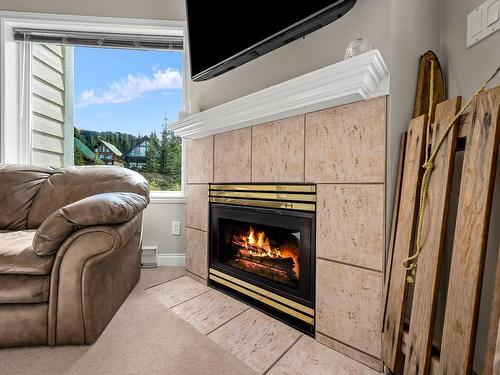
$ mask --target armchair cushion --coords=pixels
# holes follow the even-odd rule
[[[33,248],[36,254],[40,256],[46,256],[55,254],[66,238],[76,231],[84,227],[100,225],[120,224],[128,221],[132,219],[142,212],[148,204],[148,199],[141,195],[133,193],[105,193],[94,195],[80,200],[64,207],[52,213],[42,224],[38,229],[33,239]]]
[[[0,304],[39,303],[47,302],[49,297],[50,275],[28,275],[0,274]]]

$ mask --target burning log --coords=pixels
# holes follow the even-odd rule
[[[296,275],[294,269],[295,263],[292,257],[273,257],[265,255],[252,255],[248,250],[240,248],[238,252],[236,257],[254,263],[284,272],[292,279],[296,279]]]
[[[294,269],[297,267],[296,262],[292,256],[285,256],[280,248],[272,247],[264,232],[254,232],[252,226],[247,236],[234,236],[232,240],[233,245],[237,251],[234,261],[240,261],[247,264],[252,264],[264,271],[261,272],[280,274],[292,280],[298,281],[298,271]],[[262,269],[268,269],[265,271]]]

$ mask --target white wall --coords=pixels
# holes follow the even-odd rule
[[[389,236],[390,221],[392,214],[392,202],[394,194],[395,180],[399,152],[400,138],[402,133],[407,130],[409,121],[412,117],[415,97],[419,62],[420,56],[428,50],[432,50],[438,53],[439,45],[439,8],[434,0],[391,0],[390,34],[388,38],[390,39],[392,63],[390,67],[391,82],[388,109],[387,156],[387,185],[386,189],[387,209],[387,236]]]
[[[166,265],[166,262],[171,261],[185,255],[185,236],[186,214],[186,203],[154,203],[154,200],[146,209],[144,213],[144,220],[143,245],[157,245],[160,256],[160,264]],[[171,227],[172,221],[181,221],[181,236],[175,236],[171,234]]]
[[[343,59],[345,49],[352,40],[361,37],[367,38],[372,44],[374,48],[379,48],[386,62],[390,64],[390,47],[389,28],[390,6],[391,0],[359,0],[354,8],[340,19],[329,25],[308,35],[304,38],[292,42],[259,58],[211,80],[192,84],[191,91],[191,100],[201,111],[231,100],[334,63]],[[255,27],[259,27],[257,19]]]
[[[183,0],[80,0],[0,0],[0,10],[7,11],[14,11],[44,13],[92,16],[134,18],[151,19],[180,20],[185,20],[185,9]]]

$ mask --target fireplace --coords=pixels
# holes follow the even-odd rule
[[[210,189],[210,267],[209,278],[210,284],[236,296],[302,330],[310,334],[314,334],[314,314],[315,204],[316,198],[314,185],[226,184],[211,184]]]

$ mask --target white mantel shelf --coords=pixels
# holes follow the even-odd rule
[[[215,134],[260,124],[292,116],[355,102],[389,94],[389,71],[378,49],[373,50],[348,60],[342,61],[226,103],[189,116],[170,125],[177,135],[189,139],[195,139]]]

